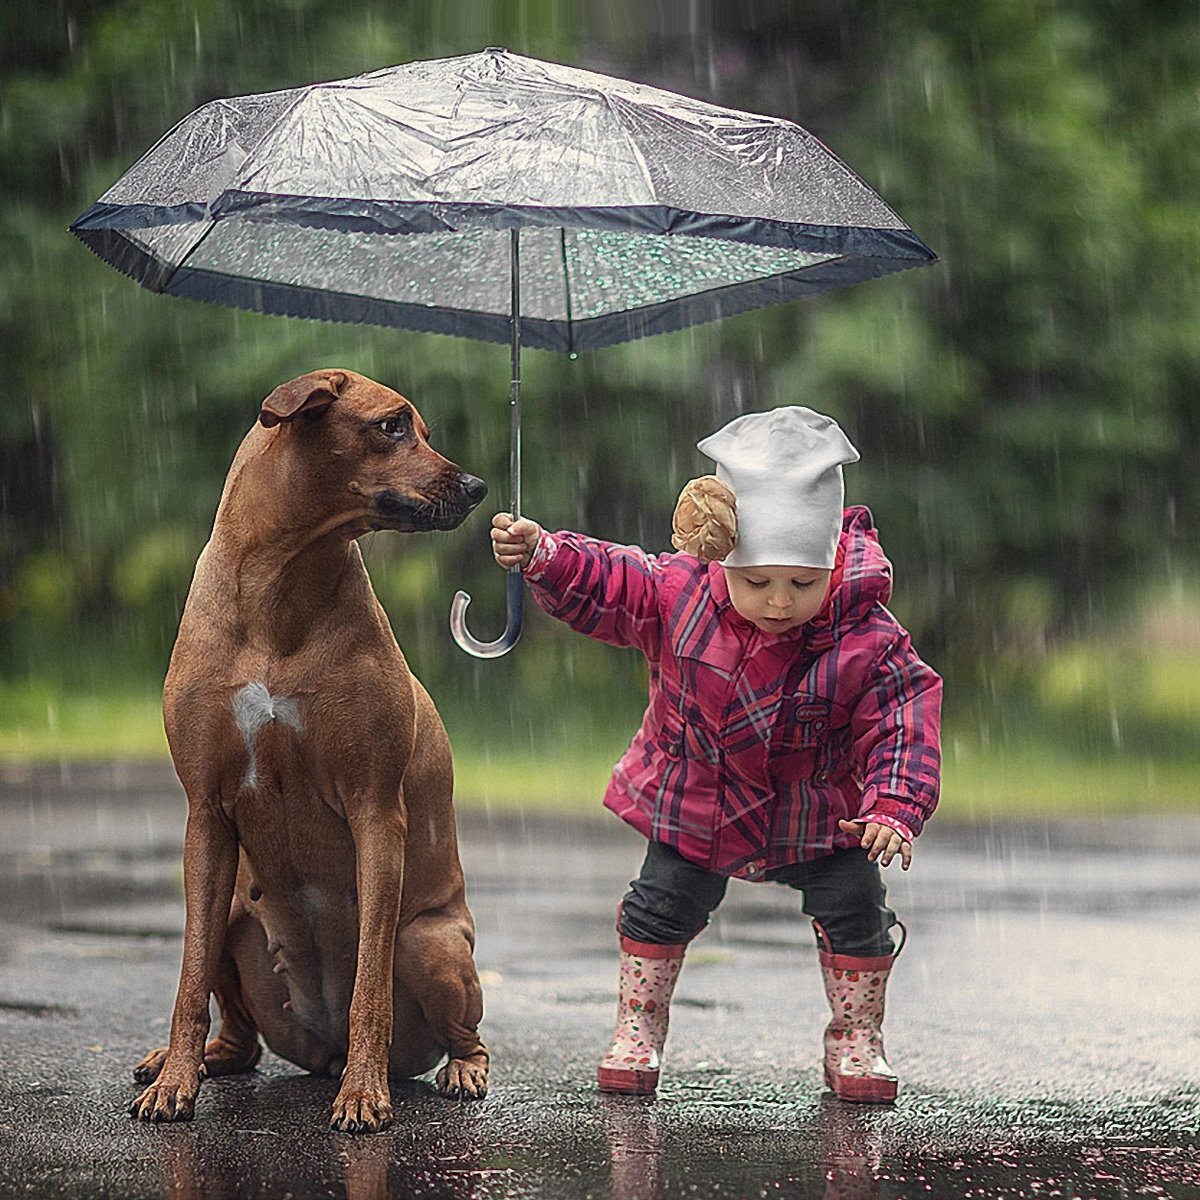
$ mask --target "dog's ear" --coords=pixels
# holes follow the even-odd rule
[[[345,373],[337,371],[320,371],[307,374],[279,386],[263,401],[258,420],[265,427],[269,428],[292,419],[301,412],[312,412],[325,407],[336,399],[349,378]]]

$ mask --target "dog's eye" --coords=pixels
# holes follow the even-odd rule
[[[390,417],[378,422],[377,426],[386,437],[395,440],[399,440],[405,437],[411,429],[411,420],[403,416]]]

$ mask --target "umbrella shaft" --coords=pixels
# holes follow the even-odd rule
[[[511,301],[510,315],[511,331],[511,367],[510,400],[511,429],[510,434],[510,510],[515,518],[520,515],[521,503],[521,422],[520,399],[520,285],[519,230],[513,227],[510,231],[510,255]]]

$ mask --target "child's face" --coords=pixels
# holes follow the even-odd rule
[[[803,567],[769,566],[765,567],[725,568],[731,602],[738,613],[762,631],[775,634],[787,633],[815,617],[824,603],[832,572],[826,569]]]

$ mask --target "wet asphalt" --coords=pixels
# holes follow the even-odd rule
[[[888,870],[892,899],[911,935],[893,975],[886,1029],[889,1057],[903,1080],[899,1102],[889,1109],[843,1104],[824,1091],[817,1062],[825,1009],[811,934],[786,888],[736,883],[709,930],[692,945],[676,995],[663,1084],[656,1099],[600,1096],[593,1080],[615,1011],[614,905],[638,866],[644,843],[614,820],[460,814],[460,829],[487,1007],[483,1033],[494,1055],[490,1094],[479,1103],[445,1101],[422,1079],[395,1088],[396,1125],[379,1135],[333,1134],[326,1124],[337,1083],[310,1077],[268,1053],[253,1074],[205,1083],[193,1123],[153,1127],[130,1120],[125,1108],[138,1092],[129,1069],[151,1047],[165,1043],[180,957],[183,798],[167,767],[0,768],[0,1196],[53,1197],[607,1197],[1200,1197],[1200,819],[994,826],[932,825],[919,842],[913,871]]]

